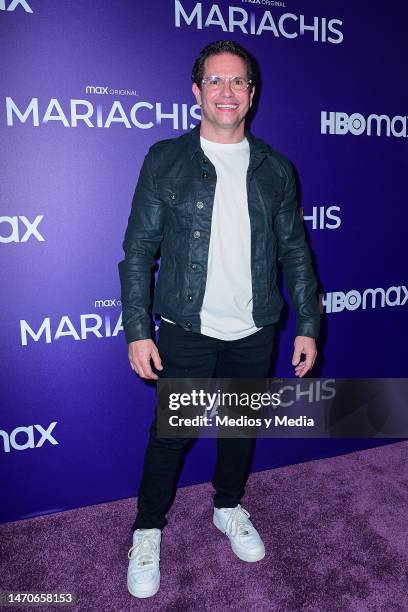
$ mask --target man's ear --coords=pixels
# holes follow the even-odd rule
[[[251,107],[253,102],[253,98],[255,93],[255,87],[256,86],[252,87],[251,94],[250,92],[249,106]]]
[[[196,83],[193,83],[192,86],[192,91],[196,99],[197,103],[197,104],[201,106],[201,92],[199,88]]]

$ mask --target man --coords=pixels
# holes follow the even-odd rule
[[[123,322],[131,368],[143,379],[157,380],[158,376],[175,377],[263,378],[268,376],[274,333],[283,302],[276,285],[277,258],[282,262],[287,285],[297,314],[297,331],[292,362],[296,376],[302,377],[311,369],[315,360],[319,318],[315,279],[296,200],[294,175],[290,163],[280,154],[245,130],[245,119],[255,96],[254,72],[250,57],[242,47],[231,41],[219,41],[204,48],[194,64],[192,92],[201,108],[201,124],[191,132],[153,145],[145,158],[134,196],[124,243],[125,259],[119,265],[122,289]],[[154,418],[145,457],[143,475],[138,497],[138,514],[133,526],[133,545],[129,552],[128,589],[135,597],[149,597],[157,592],[160,582],[159,564],[161,531],[166,523],[165,515],[171,504],[184,451],[189,439],[159,439]],[[212,482],[215,489],[213,522],[229,539],[233,552],[244,561],[255,562],[265,557],[264,545],[247,512],[240,504],[254,448],[254,439],[225,439],[219,438],[216,468]],[[151,270],[160,247],[161,251],[160,271],[154,294],[153,310],[162,317],[157,348],[151,337],[150,298]]]

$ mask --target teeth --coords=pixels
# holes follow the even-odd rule
[[[219,108],[231,108],[233,109],[237,108],[237,105],[227,105],[217,104],[216,106]]]

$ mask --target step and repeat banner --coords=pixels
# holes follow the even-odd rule
[[[406,199],[407,155],[407,84],[402,69],[408,46],[405,31],[408,9],[402,0],[388,7],[382,2],[223,0],[216,3],[206,0],[0,0],[2,61],[0,97],[1,177],[0,245],[2,267],[2,331],[0,442],[1,480],[1,522],[136,495],[154,402],[154,387],[139,380],[130,369],[122,325],[118,263],[123,257],[122,244],[133,193],[143,159],[151,143],[183,134],[199,123],[200,111],[191,92],[191,66],[203,46],[218,39],[233,39],[246,47],[259,61],[262,78],[252,132],[289,157],[298,172],[300,203],[319,278],[323,317],[319,362],[312,375],[324,377],[406,377],[407,268],[403,241],[408,223]],[[275,440],[259,440],[254,470],[352,450],[377,441],[341,440]],[[189,455],[180,484],[209,480],[214,463],[214,440],[200,440]],[[274,375],[293,376],[291,361],[295,327],[293,312],[288,309],[283,315]]]

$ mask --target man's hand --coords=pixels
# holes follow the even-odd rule
[[[295,369],[295,376],[299,377],[303,377],[306,373],[312,369],[317,355],[316,343],[314,338],[303,336],[296,336],[294,344],[294,351],[292,361],[292,365],[296,366]],[[305,359],[301,362],[301,355],[305,354]]]
[[[151,367],[150,360],[152,360],[156,369],[162,370],[163,368],[158,350],[154,342],[150,339],[145,339],[132,342],[128,344],[128,355],[131,368],[142,378],[156,380],[158,379],[158,375],[154,373]]]

